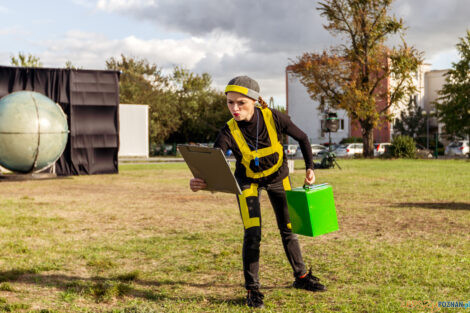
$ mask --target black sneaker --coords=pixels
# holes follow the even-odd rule
[[[315,292],[316,291],[326,291],[326,287],[323,284],[319,283],[319,278],[312,275],[311,269],[310,269],[307,275],[303,278],[301,278],[297,277],[293,283],[293,287],[299,289],[304,289],[306,290]]]
[[[253,290],[248,290],[247,297],[247,306],[257,308],[265,307],[264,306],[263,300],[264,296],[259,290],[255,289]]]

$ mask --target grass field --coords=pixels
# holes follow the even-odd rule
[[[235,198],[231,195],[205,192],[192,193],[187,186],[190,173],[185,164],[129,165],[121,166],[119,175],[84,176],[44,181],[0,182],[0,311],[19,312],[249,312],[245,306],[241,257],[243,229]],[[463,160],[340,160],[343,170],[316,170],[317,183],[328,182],[333,184],[340,231],[314,238],[300,237],[304,260],[330,289],[323,293],[312,293],[291,288],[293,277],[283,251],[274,216],[266,194],[262,193],[263,233],[261,247],[260,274],[267,312],[434,312],[438,301],[460,301],[467,303],[470,299],[470,162]],[[295,187],[303,183],[303,165],[299,160],[292,178]],[[470,312],[461,309],[440,309],[441,312]]]

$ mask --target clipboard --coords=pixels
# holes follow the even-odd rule
[[[200,146],[188,145],[179,145],[178,148],[194,177],[203,179],[207,183],[208,187],[204,190],[214,191],[237,194],[242,194],[241,190],[226,160],[222,150],[219,148],[212,148]]]

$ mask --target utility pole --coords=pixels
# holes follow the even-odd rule
[[[423,113],[425,116],[426,114],[426,149],[430,150],[429,149],[429,118],[436,113],[432,110],[427,111],[425,110],[424,110]]]

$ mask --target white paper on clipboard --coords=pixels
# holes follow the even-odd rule
[[[178,148],[194,177],[203,179],[207,183],[208,187],[204,190],[223,192],[237,194],[242,194],[241,190],[229,166],[221,149],[190,145],[180,145]]]

